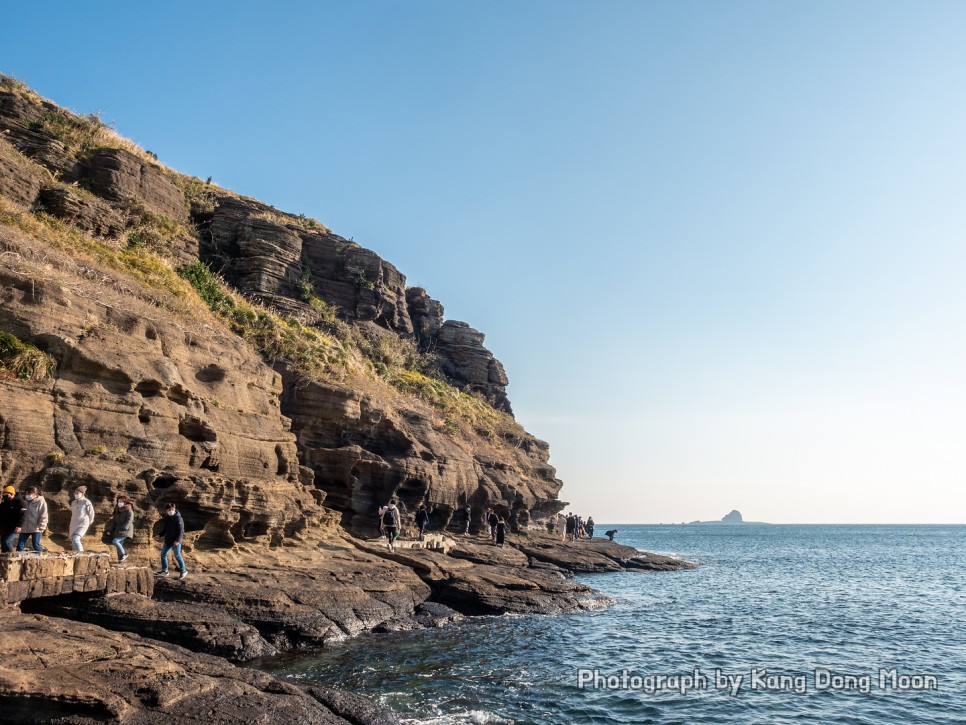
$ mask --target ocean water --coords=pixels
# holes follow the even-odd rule
[[[600,612],[559,616],[515,616],[474,618],[444,629],[363,637],[334,648],[276,664],[272,671],[283,677],[338,686],[370,696],[400,712],[409,723],[600,723],[907,723],[921,725],[966,722],[966,526],[870,526],[768,525],[617,526],[618,542],[699,562],[699,569],[681,572],[586,575],[579,579],[617,600],[616,606]]]

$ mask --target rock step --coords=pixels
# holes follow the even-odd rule
[[[63,553],[41,552],[17,552],[0,555],[0,604],[12,605],[28,599],[75,593],[101,592],[105,595],[116,593],[134,593],[150,597],[153,593],[154,580],[150,568],[142,566],[112,566],[110,554],[99,552],[73,552]]]

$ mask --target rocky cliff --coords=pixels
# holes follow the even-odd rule
[[[155,559],[159,505],[174,500],[185,518],[189,579],[158,582],[152,599],[125,594],[84,601],[54,597],[23,604],[25,610],[103,625],[240,661],[335,641],[367,631],[436,626],[464,613],[559,612],[603,606],[605,599],[569,578],[570,572],[663,567],[621,547],[579,552],[541,539],[563,507],[547,444],[526,433],[512,418],[503,367],[483,345],[483,335],[462,322],[444,320],[442,307],[386,260],[318,224],[175,172],[115,134],[94,116],[77,116],[41,98],[14,80],[0,76],[0,476],[4,485],[39,485],[50,506],[50,548],[67,548],[68,491],[83,483],[102,523],[118,493],[130,496],[137,510],[131,556],[145,563]],[[377,508],[393,496],[399,497],[406,529],[421,502],[431,508],[431,530],[463,532],[467,505],[475,535],[485,507],[494,507],[525,545],[500,550],[471,538],[441,552],[413,546],[391,554],[374,541]],[[171,660],[185,678],[223,684],[196,699],[198,709],[247,689],[269,712],[285,686],[197,660],[185,652]],[[130,722],[134,711],[174,715],[183,704],[139,698],[138,691],[119,681],[112,694],[89,693],[93,709]],[[285,705],[323,722],[338,722],[337,707],[317,692]],[[97,644],[138,660],[158,658],[153,646],[97,632]],[[54,638],[57,627],[30,623],[31,636]],[[66,692],[46,713],[55,713],[77,693]],[[25,687],[0,672],[0,688]],[[105,549],[98,524],[90,545]],[[44,677],[61,677],[47,662]]]

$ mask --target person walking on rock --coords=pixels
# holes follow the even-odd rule
[[[415,519],[418,531],[419,531],[419,540],[423,541],[425,536],[426,530],[428,526],[430,517],[425,505],[426,504],[421,504],[416,514]]]
[[[161,553],[161,569],[157,575],[163,577],[168,576],[168,554],[173,551],[175,560],[179,567],[180,574],[179,579],[185,579],[188,573],[182,554],[182,546],[184,535],[184,522],[174,503],[168,503],[165,508],[165,514],[162,521],[161,535],[154,537],[158,541],[163,541]]]
[[[570,542],[575,540],[576,522],[575,514],[569,513],[566,519],[566,526],[565,530],[566,534],[566,540]]]
[[[500,517],[490,508],[488,508],[487,521],[490,530],[491,540],[495,542],[497,537],[497,526],[500,521]]]
[[[495,543],[502,548],[505,546],[507,525],[504,519],[500,517],[495,528]]]
[[[382,524],[384,532],[388,542],[388,548],[390,552],[394,552],[394,541],[398,536],[401,523],[399,511],[396,505],[396,498],[391,498],[388,505],[385,508],[382,515]]]
[[[73,551],[80,552],[84,551],[82,540],[94,520],[94,509],[90,500],[86,498],[86,487],[82,485],[74,489],[73,499],[70,504],[71,510],[71,517],[69,527],[69,534],[71,541],[71,547]]]
[[[593,539],[595,525],[592,517],[588,517],[585,528],[588,539]]]
[[[45,551],[41,545],[41,538],[48,525],[48,509],[46,501],[35,486],[31,486],[26,489],[26,512],[22,528],[18,538],[17,551],[21,552],[25,550],[26,543],[29,537],[34,551],[39,552]]]
[[[14,543],[21,532],[26,512],[26,503],[17,493],[14,487],[9,485],[3,488],[2,499],[0,503],[0,551],[5,552],[14,552]]]
[[[567,518],[562,512],[557,514],[556,525],[557,529],[560,534],[560,538],[561,542],[566,542],[566,530]]]
[[[112,538],[111,542],[117,550],[119,563],[124,562],[128,557],[123,547],[124,540],[133,536],[134,526],[133,505],[127,496],[121,495],[117,499],[111,520],[108,524],[107,531]]]
[[[467,536],[470,534],[470,528],[472,517],[472,510],[469,504],[466,504],[463,509],[465,517],[465,526],[464,535]]]

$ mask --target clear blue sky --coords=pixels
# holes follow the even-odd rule
[[[966,243],[966,93],[966,4],[958,2],[429,2],[400,2],[15,3],[5,7],[0,69],[77,112],[97,112],[169,165],[296,213],[306,213],[379,253],[444,304],[447,316],[477,326],[508,370],[517,418],[547,441],[573,510],[601,521],[673,522],[717,518],[737,507],[750,519],[780,522],[966,522]]]

